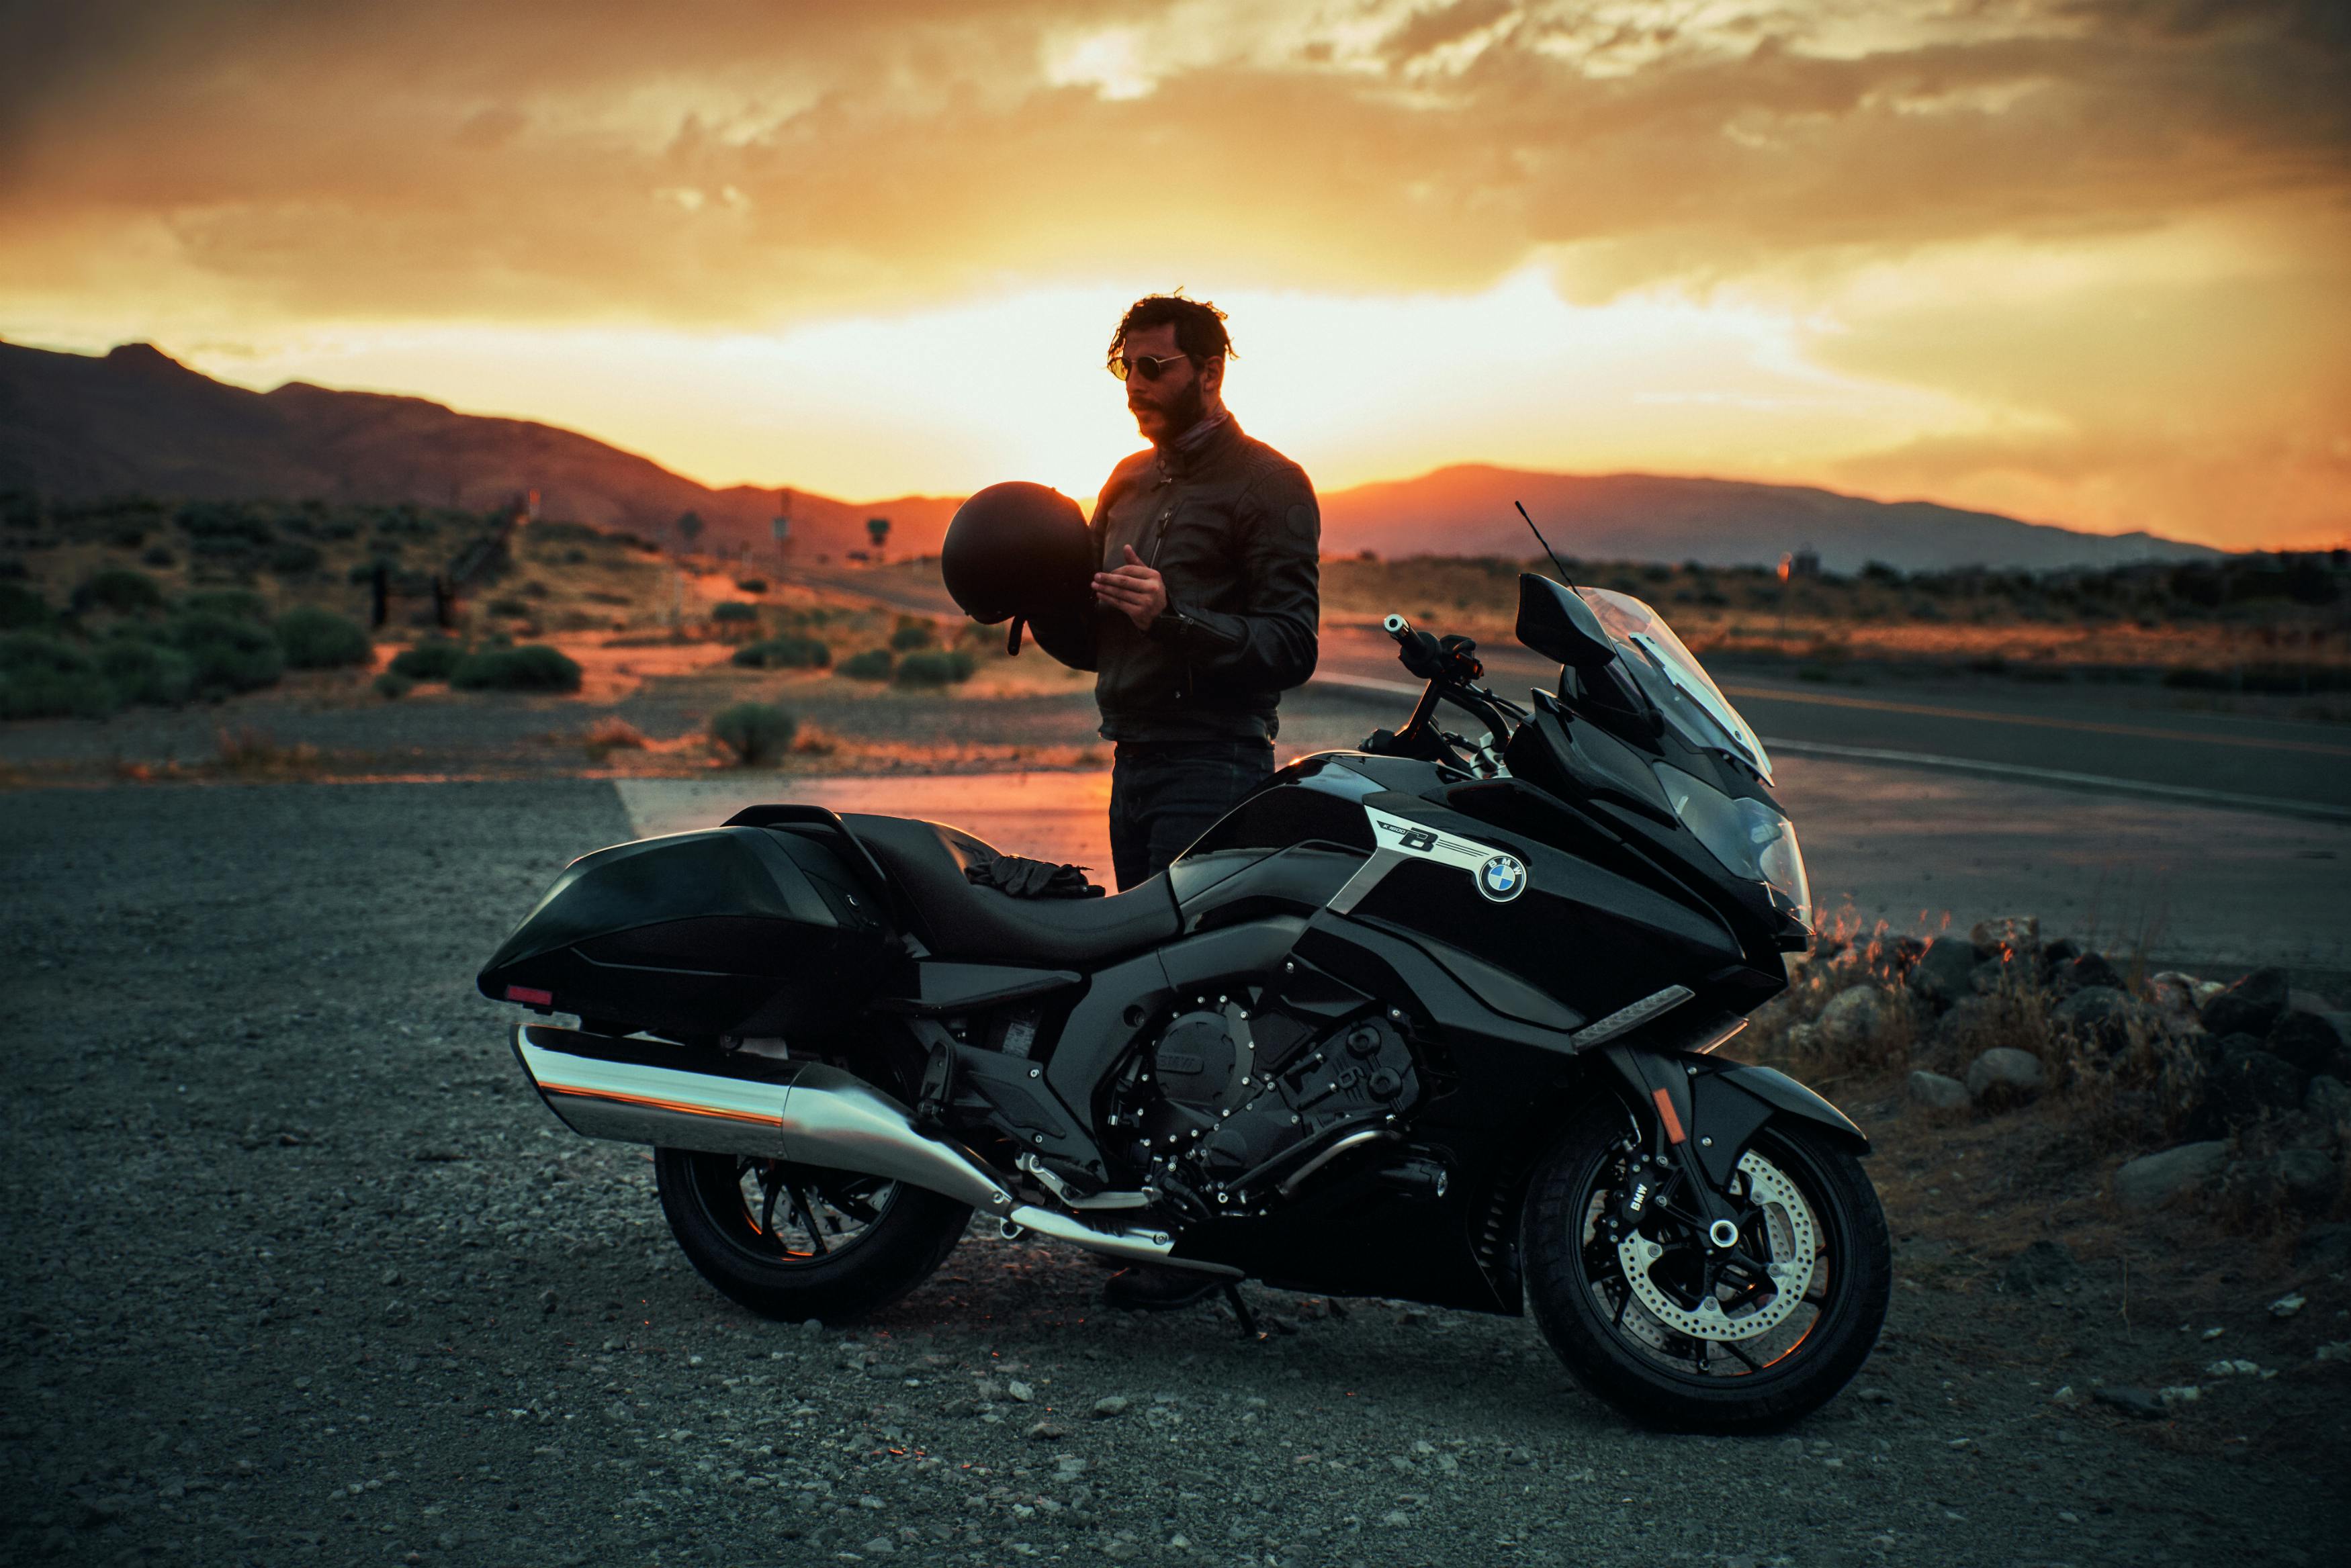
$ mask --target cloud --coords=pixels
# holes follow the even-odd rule
[[[2259,191],[2338,199],[2351,183],[2351,107],[2343,31],[2324,5],[1984,5],[1959,26],[1943,8],[1705,7],[1706,26],[1669,26],[1656,6],[1259,6],[1197,0],[1130,5],[910,4],[887,6],[662,5],[383,0],[338,9],[240,0],[200,3],[38,7],[0,77],[1,278],[46,228],[157,224],[176,242],[176,271],[228,284],[256,309],[397,317],[418,310],[736,322],[944,300],[987,283],[1217,272],[1251,285],[1359,289],[1483,287],[1545,247],[1584,246],[1578,286],[1604,292],[1674,277],[1707,281],[1819,247],[1901,248],[1998,233],[2061,236],[2158,223]],[[733,188],[744,200],[691,206],[660,193]]]

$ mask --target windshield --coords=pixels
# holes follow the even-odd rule
[[[1771,782],[1771,763],[1760,740],[1702,667],[1659,615],[1639,599],[1609,589],[1580,587],[1573,590],[1588,604],[1618,648],[1632,676],[1671,724],[1693,745],[1729,754],[1751,766],[1768,784]]]

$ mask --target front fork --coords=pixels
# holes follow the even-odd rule
[[[1602,1053],[1633,1093],[1639,1106],[1649,1149],[1636,1169],[1654,1180],[1674,1171],[1685,1178],[1680,1187],[1700,1220],[1699,1231],[1709,1257],[1727,1257],[1740,1242],[1740,1213],[1724,1190],[1750,1140],[1772,1113],[1772,1106],[1723,1078],[1719,1064],[1688,1054],[1669,1054],[1612,1044]],[[1646,1196],[1637,1185],[1625,1203],[1627,1220],[1638,1220]]]

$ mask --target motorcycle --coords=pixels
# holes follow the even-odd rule
[[[678,1243],[708,1282],[754,1312],[786,1320],[853,1321],[922,1284],[982,1212],[1002,1228],[1217,1281],[1530,1316],[1579,1382],[1643,1423],[1728,1434],[1782,1427],[1832,1399],[1870,1355],[1889,1301],[1890,1248],[1857,1126],[1782,1073],[1717,1054],[1787,981],[1784,955],[1809,944],[1807,877],[1762,744],[1665,621],[1635,597],[1529,574],[1520,577],[1516,637],[1562,670],[1523,707],[1485,688],[1474,642],[1386,621],[1403,664],[1426,685],[1402,728],[1285,765],[1150,881],[1107,898],[1019,898],[993,884],[997,850],[951,826],[793,805],[756,805],[718,826],[602,848],[568,867],[479,974],[482,992],[580,1025],[517,1024],[513,1052],[549,1108],[580,1135],[653,1145],[659,1200]]]

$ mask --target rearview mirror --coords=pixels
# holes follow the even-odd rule
[[[1616,657],[1616,648],[1588,605],[1578,595],[1550,579],[1534,574],[1521,574],[1515,634],[1520,643],[1536,653],[1576,670],[1593,670],[1607,664]]]

